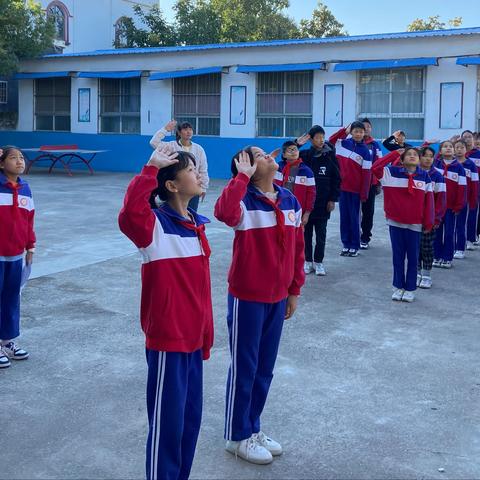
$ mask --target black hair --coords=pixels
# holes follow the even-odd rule
[[[444,144],[447,143],[448,143],[452,144],[452,148],[454,146],[454,142],[451,140],[447,140],[449,139],[442,141],[440,144],[440,152],[441,150],[442,149]]]
[[[421,151],[420,149],[421,156],[424,156],[426,152],[426,151],[430,151],[433,155],[435,158],[436,153],[434,149],[433,148],[429,146],[424,146],[426,147],[421,148]]]
[[[362,130],[365,131],[365,127],[362,122],[358,121],[354,121],[351,125],[350,128],[350,132],[357,128]]]
[[[308,133],[311,139],[313,139],[315,135],[321,133],[319,134],[325,135],[325,130],[319,125],[315,125],[311,127]]]
[[[167,201],[171,193],[168,190],[165,185],[167,181],[175,180],[179,172],[188,168],[191,162],[196,166],[195,156],[188,152],[180,151],[179,150],[177,158],[179,161],[167,167],[160,169],[157,174],[157,188],[151,192],[149,201],[152,208],[158,208],[155,200],[157,196],[163,201]]]
[[[469,133],[473,135],[473,132],[470,130],[464,130],[461,135],[463,138],[463,136],[465,133]]]
[[[466,149],[467,147],[468,149],[466,142],[464,140],[460,139],[457,140],[453,142],[453,144],[454,148],[456,144],[460,143],[464,145]]]
[[[282,153],[285,153],[286,149],[291,146],[297,146],[298,149],[298,146],[296,142],[291,140],[287,140],[289,141],[284,142],[282,146]]]
[[[359,121],[363,123],[367,123],[371,126],[372,125],[371,121],[367,118],[366,117],[362,119]]]
[[[406,135],[404,131],[402,130],[400,130],[399,133],[399,135],[404,135],[402,136],[406,137]]]
[[[5,161],[11,151],[16,150],[20,151],[22,153],[20,148],[17,147],[12,145],[8,145],[6,146],[0,147],[0,150],[2,150],[2,154],[0,157],[0,162],[1,162]]]
[[[190,128],[193,130],[193,127],[191,123],[189,122],[184,122],[177,124],[176,131],[176,141],[179,142],[181,137],[180,134],[181,130],[185,129]]]
[[[235,154],[232,158],[231,163],[231,167],[232,177],[236,177],[238,173],[235,162],[235,160],[238,160],[242,152],[246,152],[248,154],[250,161],[250,163],[253,167],[254,163],[254,156],[252,150],[252,146],[246,146]]]

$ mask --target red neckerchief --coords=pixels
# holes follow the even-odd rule
[[[277,241],[280,246],[284,251],[286,247],[285,238],[285,217],[283,212],[278,206],[280,201],[279,197],[275,203],[263,195],[259,195],[258,198],[265,203],[269,205],[273,206],[276,218],[277,224],[276,228],[277,236]]]
[[[285,185],[288,181],[290,174],[290,169],[302,163],[302,159],[300,158],[292,162],[290,162],[286,161],[286,164],[282,171],[283,181],[283,185]]]
[[[414,177],[415,177],[417,173],[416,172],[412,173],[407,172],[408,178],[408,190],[409,194],[414,194]]]
[[[204,223],[199,226],[187,221],[175,220],[180,224],[186,228],[190,230],[195,231],[200,242],[204,253],[207,259],[211,256],[211,249],[207,238],[205,232],[205,227]]]

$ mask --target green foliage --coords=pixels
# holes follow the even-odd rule
[[[453,28],[459,27],[463,22],[462,17],[455,17],[447,21],[447,23],[440,21],[440,16],[438,15],[427,17],[429,18],[425,20],[417,18],[408,25],[407,31],[412,32],[416,31],[437,30],[442,30],[447,28],[447,26]]]

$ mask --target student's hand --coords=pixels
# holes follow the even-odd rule
[[[247,152],[242,151],[239,156],[239,157],[234,160],[238,173],[242,173],[246,175],[250,178],[253,176],[257,168],[256,162],[252,165],[251,165],[249,156]]]
[[[345,131],[348,136],[351,132],[351,124],[352,126],[351,122],[346,128]]]
[[[274,159],[280,154],[281,150],[281,148],[278,148],[274,150],[268,155]]]
[[[327,206],[326,205],[327,212],[331,213],[331,212],[335,210],[335,202],[331,201],[328,201]]]
[[[310,139],[310,135],[307,133],[304,134],[296,139],[296,142],[299,147],[305,145]]]
[[[152,154],[147,165],[150,166],[154,166],[159,169],[167,167],[175,163],[178,163],[178,152],[172,152],[170,147],[163,146],[156,149]]]
[[[302,226],[304,226],[308,223],[310,215],[311,212],[305,212],[302,217]]]
[[[438,139],[428,139],[430,140],[425,140],[425,143],[431,145],[431,144],[435,144],[440,143],[440,140]]]
[[[173,119],[167,123],[164,128],[166,131],[170,132],[174,130],[176,126],[177,123],[176,120]]]
[[[393,132],[392,136],[396,139],[394,140],[397,140],[401,132],[401,130],[396,130],[398,131]]]
[[[399,148],[401,149],[397,149],[396,151],[400,156],[403,155],[404,151],[405,153],[405,148]]]
[[[206,196],[206,192],[201,192],[203,193],[199,195],[201,196],[199,196],[202,203],[204,202]]]
[[[286,310],[285,315],[285,319],[290,319],[293,315],[295,312],[297,308],[297,304],[298,298],[296,295],[289,295],[287,299]]]
[[[454,142],[460,139],[461,139],[461,135],[455,135],[451,137],[450,140],[452,142]]]
[[[3,155],[3,149],[0,148],[0,156]]]
[[[27,265],[31,265],[33,261],[33,252],[27,252],[25,258],[25,262]]]
[[[431,232],[433,230],[431,229],[423,229],[423,233],[427,234]]]

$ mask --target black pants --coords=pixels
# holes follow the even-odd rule
[[[372,236],[373,221],[374,217],[375,206],[376,190],[376,186],[371,186],[369,192],[367,201],[361,204],[362,211],[361,230],[361,242],[368,243]]]
[[[305,260],[308,262],[312,262],[313,245],[313,232],[315,228],[316,242],[313,257],[313,261],[317,263],[322,263],[324,258],[326,239],[326,233],[328,218],[310,218],[304,229],[305,249]]]
[[[418,269],[420,274],[420,269],[427,270],[431,270],[432,268],[434,253],[434,242],[436,234],[435,229],[430,232],[421,234],[420,247]]]

